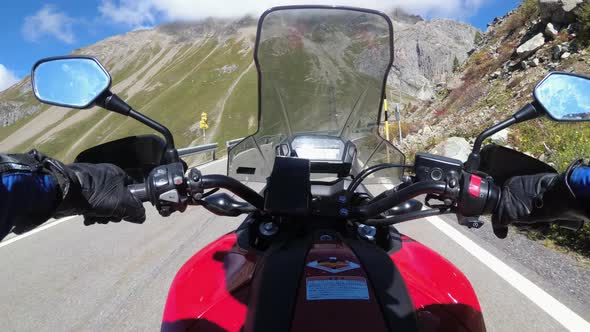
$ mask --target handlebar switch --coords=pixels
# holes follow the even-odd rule
[[[180,198],[177,190],[175,189],[173,189],[171,190],[161,194],[159,197],[160,202],[161,201],[164,201],[172,203],[178,203],[180,202]]]
[[[461,174],[463,166],[461,161],[454,159],[436,155],[425,153],[417,153],[415,159],[415,168],[418,181],[444,181],[450,184],[452,180],[456,184]]]
[[[184,211],[188,203],[184,176],[184,168],[182,163],[171,163],[173,164],[162,165],[152,170],[148,178],[147,187],[150,201],[158,210],[162,216],[167,216],[176,211]]]
[[[458,217],[458,221],[459,225],[465,226],[465,227],[478,229],[482,227],[485,223],[482,221],[480,221],[478,217],[466,217],[459,215]]]

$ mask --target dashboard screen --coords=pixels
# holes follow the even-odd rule
[[[295,151],[298,157],[310,160],[341,161],[343,156],[344,147],[344,143],[340,138],[321,136],[299,136],[294,138],[291,144],[292,149]]]

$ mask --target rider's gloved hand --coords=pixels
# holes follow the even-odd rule
[[[58,206],[53,216],[57,218],[66,216],[79,214],[84,216],[84,223],[88,225],[99,223],[117,222],[124,220],[135,223],[141,223],[145,221],[145,210],[141,202],[126,188],[127,176],[125,172],[115,165],[109,164],[96,164],[76,163],[64,166],[61,162],[46,157],[35,151],[36,157],[56,180],[60,189],[61,202]]]
[[[494,233],[501,238],[505,238],[507,234],[507,225],[512,224],[519,226],[535,226],[541,223],[548,223],[558,221],[588,221],[590,216],[588,208],[584,205],[584,200],[576,196],[579,181],[572,183],[572,174],[576,174],[586,166],[582,166],[582,160],[578,160],[570,165],[565,173],[561,174],[553,173],[547,173],[523,176],[517,176],[507,180],[503,186],[500,202],[496,211],[492,218]],[[590,187],[585,189],[590,190]]]

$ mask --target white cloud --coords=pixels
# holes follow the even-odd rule
[[[25,38],[30,41],[37,41],[43,37],[48,36],[52,36],[65,43],[72,44],[75,40],[73,29],[73,24],[75,20],[63,12],[59,11],[55,6],[50,5],[46,5],[33,15],[25,17],[22,29],[22,33]]]
[[[117,23],[123,24],[136,27],[140,26],[151,25],[155,23],[156,16],[158,9],[152,5],[152,1],[142,0],[121,0],[117,3],[110,0],[102,0],[98,8],[99,11],[103,17],[106,17]]]
[[[13,72],[7,69],[4,65],[0,64],[0,91],[2,91],[8,88],[14,84],[18,81],[18,79]]]
[[[131,26],[154,25],[159,17],[168,20],[192,20],[210,17],[234,17],[249,14],[258,15],[270,7],[289,4],[325,4],[330,5],[334,4],[386,10],[398,7],[409,12],[429,17],[465,18],[474,15],[484,2],[490,0],[426,0],[418,1],[396,0],[340,0],[336,2],[331,0],[217,0],[102,0],[99,9],[102,16],[120,24]]]
[[[155,27],[151,26],[147,26],[141,25],[140,26],[136,26],[136,27],[132,29],[132,31],[149,30],[153,29]]]

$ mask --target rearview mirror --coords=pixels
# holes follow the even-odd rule
[[[590,121],[590,78],[568,73],[555,72],[550,74],[542,81],[537,86],[534,91],[534,97],[538,104],[542,106],[546,113],[555,121]]]
[[[91,107],[99,96],[101,96],[111,86],[111,77],[98,61],[89,57],[74,56],[76,57],[67,57],[49,58],[41,60],[34,65],[32,73],[32,79],[33,90],[37,99],[44,103],[60,106],[82,109]]]

